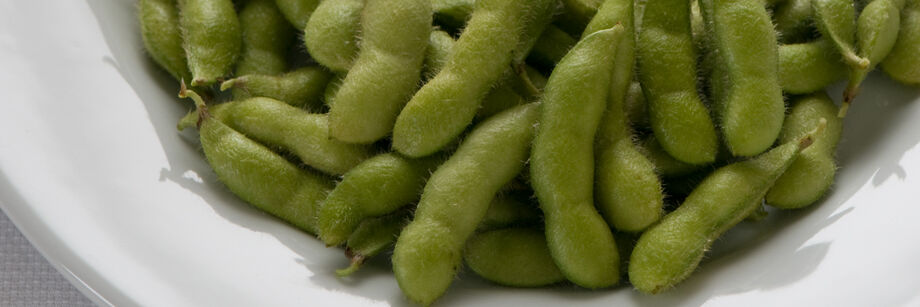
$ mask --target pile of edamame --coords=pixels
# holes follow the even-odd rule
[[[740,222],[756,220],[766,212],[807,207],[821,201],[832,185],[838,166],[834,158],[848,106],[857,100],[861,82],[877,67],[896,82],[920,87],[920,0],[238,0],[139,0],[138,11],[142,40],[149,56],[177,81],[180,97],[192,99],[195,108],[178,122],[178,129],[197,128],[204,155],[220,181],[241,199],[318,238],[329,247],[343,247],[351,265],[336,272],[351,276],[369,257],[391,254],[394,276],[407,299],[429,306],[446,292],[461,270],[471,272],[497,284],[518,287],[540,287],[567,282],[591,290],[627,284],[646,294],[661,293],[688,278],[717,238]],[[846,80],[845,92],[829,96],[828,85]]]

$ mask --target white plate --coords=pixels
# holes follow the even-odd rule
[[[175,99],[176,85],[164,73],[157,71],[143,53],[134,16],[134,1],[0,1],[0,166],[0,205],[27,237],[65,275],[97,303],[124,306],[217,306],[406,305],[385,261],[376,261],[348,280],[335,279],[331,271],[347,263],[340,250],[324,248],[317,240],[245,205],[218,184],[198,150],[194,132],[180,134],[174,129],[176,120],[188,110],[188,103]],[[881,74],[873,75],[847,121],[839,152],[841,169],[835,191],[816,207],[802,211],[774,213],[766,222],[745,225],[729,233],[697,273],[669,293],[649,297],[624,288],[589,291],[568,286],[545,289],[510,289],[491,285],[465,273],[439,302],[439,306],[490,305],[549,306],[574,303],[590,306],[669,305],[749,306],[764,305],[887,306],[920,304],[920,243],[920,209],[917,205],[920,169],[920,90],[896,84]]]

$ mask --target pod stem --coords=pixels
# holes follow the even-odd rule
[[[867,58],[859,56],[854,52],[848,49],[843,55],[844,56],[844,60],[848,65],[852,67],[860,70],[864,70],[868,68],[870,64],[870,62]]]
[[[349,249],[346,248],[346,254],[350,260],[350,265],[345,268],[336,270],[336,275],[340,277],[345,277],[350,275],[357,271],[363,264],[366,259],[364,255],[354,253]]]
[[[183,80],[181,80],[180,90],[178,94],[178,98],[190,98],[194,101],[195,105],[198,115],[198,120],[196,124],[200,129],[202,121],[206,118],[210,117],[210,114],[208,113],[207,106],[203,98],[194,91],[188,88]]]
[[[813,144],[818,136],[822,134],[826,128],[827,124],[827,120],[822,117],[814,129],[802,137],[799,141],[799,151],[803,150],[807,148]]]
[[[859,93],[860,89],[860,85],[865,78],[868,72],[867,70],[860,70],[855,72],[855,75],[851,75],[850,81],[844,91],[843,96],[843,101],[839,110],[838,115],[839,118],[844,118],[846,115],[851,104]]]
[[[525,67],[525,65],[522,61],[517,63],[512,63],[513,68],[516,73],[520,79],[531,96],[538,96],[543,92],[535,86],[529,76]]]
[[[220,86],[220,91],[225,91],[231,88],[240,87],[245,86],[245,79],[242,77],[238,77],[240,78],[235,78],[222,82]]]

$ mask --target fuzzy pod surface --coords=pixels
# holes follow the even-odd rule
[[[585,37],[563,58],[550,77],[541,100],[541,112],[530,161],[531,182],[545,217],[545,228],[548,245],[554,260],[569,281],[586,288],[600,288],[612,286],[619,280],[619,257],[611,230],[594,206],[594,184],[595,162],[594,151],[595,135],[607,104],[615,61],[616,48],[626,36],[621,25],[610,29],[598,31]]]
[[[519,227],[494,230],[478,234],[470,239],[464,252],[464,260],[471,270],[485,279],[501,285],[516,287],[540,287],[562,282],[565,278],[554,262],[549,252],[543,232],[539,229]]]
[[[327,131],[328,121],[326,114],[313,114],[280,101],[263,97],[256,97],[248,99],[220,104],[210,108],[210,114],[230,127],[257,141],[275,148],[281,148],[294,154],[307,165],[328,174],[342,175],[372,155],[370,146],[346,143],[330,138]],[[193,122],[195,118],[193,114],[186,117],[183,122]]]
[[[765,194],[775,181],[794,161],[803,147],[807,147],[808,141],[793,140],[754,158],[722,167],[705,178],[690,194],[676,210],[668,214],[657,224],[644,232],[640,237],[630,257],[629,270],[629,279],[635,288],[644,293],[655,294],[667,290],[688,277],[696,268],[713,241],[726,231],[747,217],[759,207]]]
[[[389,135],[400,111],[416,90],[420,77],[432,21],[432,14],[429,0],[401,0],[397,1],[375,0],[367,0],[361,17],[361,31],[362,35],[361,50],[334,96],[329,113],[329,128],[331,136],[345,142],[360,143],[371,143]]]
[[[239,56],[242,46],[242,34],[239,20],[232,0],[178,0],[179,14],[179,24],[182,31],[183,45],[192,77],[191,86],[205,86],[210,85],[230,74]]]
[[[455,139],[472,121],[483,99],[502,77],[511,63],[529,27],[542,14],[550,12],[544,9],[556,2],[549,0],[528,1],[522,0],[481,0],[476,2],[476,6],[465,29],[456,44],[450,58],[440,72],[417,92],[400,113],[393,128],[393,148],[403,154],[413,157],[425,156],[438,151]]]
[[[836,147],[841,135],[843,123],[842,119],[837,116],[839,109],[824,91],[812,94],[793,98],[790,103],[790,110],[780,137],[780,142],[788,142],[804,136],[823,119],[827,122],[827,127],[822,134],[816,136],[814,144],[803,150],[799,156],[779,179],[774,184],[766,195],[766,203],[774,207],[785,209],[792,209],[806,207],[818,201],[830,188],[833,183],[837,167],[835,160]]]
[[[782,123],[785,113],[783,95],[778,79],[778,51],[776,35],[768,13],[762,1],[752,0],[701,0],[701,10],[708,27],[715,57],[711,75],[711,83],[714,108],[722,134],[724,142],[734,156],[754,156],[768,149],[775,141],[782,127]]]
[[[336,72],[347,72],[352,65],[359,50],[358,35],[361,28],[361,16],[366,0],[335,0],[321,2],[311,16],[304,30],[304,43],[311,57],[320,64]]]
[[[897,40],[891,51],[883,61],[881,65],[886,74],[896,81],[913,86],[920,86],[920,57],[916,56],[920,53],[920,1],[916,0],[907,0],[905,5],[901,13],[901,25]]]
[[[138,4],[138,15],[143,43],[148,55],[162,68],[177,80],[191,80],[191,74],[188,69],[185,51],[183,47],[182,36],[178,20],[178,12],[175,0],[141,0]]]
[[[505,111],[477,125],[461,144],[455,153],[434,172],[426,184],[413,219],[398,238],[392,259],[394,273],[399,286],[410,300],[428,306],[444,293],[455,278],[456,273],[462,263],[463,249],[469,237],[473,235],[499,190],[521,172],[528,154],[538,113],[538,105],[528,104]]]

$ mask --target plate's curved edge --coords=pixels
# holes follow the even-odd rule
[[[117,288],[94,270],[58,237],[51,234],[51,228],[38,217],[15,187],[4,172],[0,169],[0,207],[13,224],[28,241],[51,265],[58,272],[72,285],[86,297],[98,306],[117,306],[112,302],[119,302],[119,305],[129,305],[138,306],[139,303],[126,296],[122,292],[113,290]],[[88,284],[95,284],[95,288]]]

